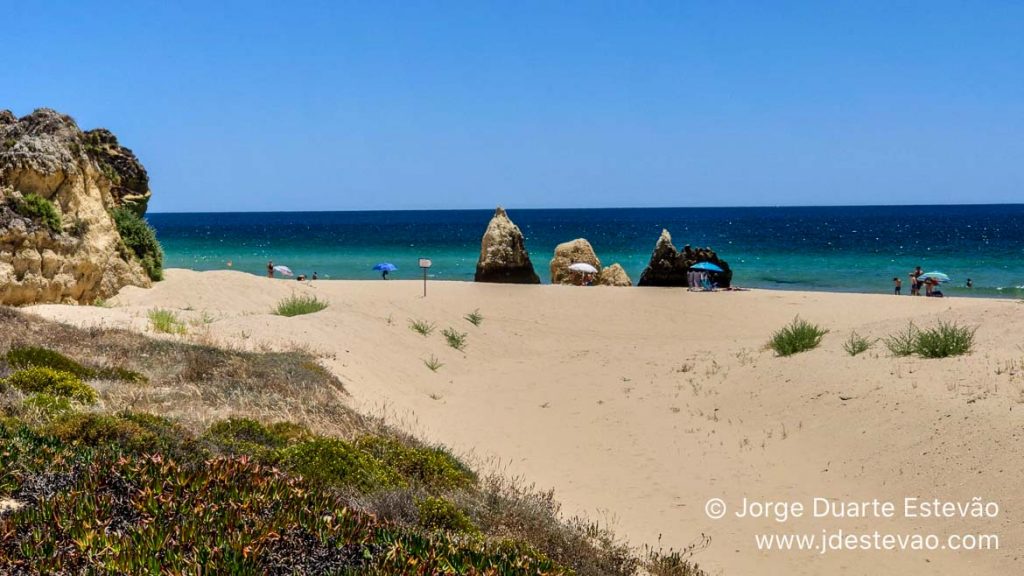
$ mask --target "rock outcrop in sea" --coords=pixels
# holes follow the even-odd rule
[[[678,251],[673,244],[671,236],[668,230],[663,230],[657,242],[648,265],[641,276],[637,286],[656,286],[687,287],[687,272],[690,267],[699,262],[711,262],[723,269],[723,273],[709,272],[710,279],[720,287],[727,287],[731,285],[732,272],[727,262],[720,259],[716,253],[710,248],[692,248],[687,244],[682,251]]]
[[[632,286],[632,281],[621,265],[617,263],[614,263],[609,266],[602,269],[597,276],[595,283],[597,285],[617,287],[628,287]]]
[[[559,244],[556,248],[552,259],[549,264],[551,284],[572,284],[576,282],[579,274],[568,269],[572,264],[581,263],[589,264],[599,271],[594,280],[594,285],[619,286],[631,286],[632,282],[620,265],[616,263],[604,269],[590,242],[582,238]]]
[[[481,250],[476,269],[475,281],[480,282],[535,284],[539,284],[540,280],[534,269],[527,250],[522,232],[509,218],[505,210],[499,206],[490,221],[481,241]]]
[[[49,109],[40,109],[19,119],[7,110],[0,111],[0,304],[17,305],[48,302],[85,303],[112,296],[125,285],[148,286],[161,275],[162,255],[152,233],[142,220],[151,194],[146,170],[130,150],[120,145],[113,134],[103,129],[82,132],[71,117]]]

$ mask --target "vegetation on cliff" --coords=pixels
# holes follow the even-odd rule
[[[130,251],[130,255],[138,260],[149,278],[154,281],[163,280],[163,252],[152,227],[137,213],[127,208],[119,207],[111,210],[111,215],[114,221],[124,246]]]

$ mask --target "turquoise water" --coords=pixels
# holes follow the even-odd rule
[[[556,244],[579,237],[589,239],[603,263],[619,262],[636,283],[663,227],[669,229],[677,246],[712,246],[734,269],[734,285],[761,288],[890,293],[894,275],[905,279],[914,266],[946,272],[954,281],[943,288],[947,295],[1024,297],[1024,205],[973,205],[969,206],[596,209],[510,210],[510,217],[522,228],[537,273],[547,282],[548,264]],[[432,278],[472,281],[482,235],[493,211],[419,211],[286,213],[148,214],[165,249],[167,266],[203,270],[231,268],[262,275],[268,260],[291,267],[296,272],[338,279],[374,279],[380,276],[371,269],[377,262],[392,262],[399,267],[392,278],[419,278],[418,257],[433,259]],[[974,290],[962,287],[967,278],[974,279]]]

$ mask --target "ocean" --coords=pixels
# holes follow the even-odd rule
[[[1024,205],[931,206],[577,209],[509,209],[510,218],[522,229],[534,266],[544,282],[549,281],[548,265],[556,244],[583,236],[590,241],[603,264],[620,263],[636,284],[663,227],[669,230],[678,249],[686,244],[711,247],[734,268],[734,286],[757,288],[880,293],[891,293],[893,276],[904,279],[915,266],[947,273],[953,281],[943,288],[946,295],[1024,297]],[[166,252],[165,267],[203,270],[228,268],[263,275],[268,260],[288,266],[296,272],[337,279],[379,279],[371,267],[380,262],[393,262],[398,268],[391,278],[420,278],[417,258],[426,257],[434,261],[429,275],[438,280],[472,281],[482,235],[493,212],[489,210],[239,213],[154,213],[147,216]],[[973,279],[974,289],[964,287],[967,278]]]

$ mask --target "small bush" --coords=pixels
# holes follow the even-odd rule
[[[418,320],[410,320],[410,329],[425,337],[430,335],[435,330],[435,324],[426,321]]]
[[[424,365],[433,372],[437,372],[444,365],[436,356],[432,355],[428,358],[423,360]]]
[[[828,331],[816,325],[810,323],[797,317],[790,324],[775,332],[772,336],[768,346],[775,351],[778,356],[787,356],[813,349],[819,345],[823,337]]]
[[[281,454],[281,463],[286,467],[295,471],[311,481],[328,485],[352,488],[361,492],[370,492],[383,489],[403,487],[404,483],[399,474],[367,453],[342,440],[331,438],[317,438],[285,449]]]
[[[463,351],[466,345],[468,334],[458,332],[452,328],[448,328],[442,331],[442,334],[445,338],[449,346],[459,351]]]
[[[413,446],[405,444],[396,439],[377,436],[364,436],[355,443],[357,447],[397,471],[407,480],[434,490],[448,490],[473,486],[478,481],[475,473],[444,449],[426,446]]]
[[[82,379],[87,379],[95,377],[95,371],[86,367],[58,352],[40,347],[17,347],[10,349],[6,355],[6,360],[9,366],[16,369],[32,367],[42,367],[70,373]]]
[[[318,312],[328,307],[329,303],[324,300],[319,300],[316,296],[306,295],[299,296],[293,295],[279,302],[274,313],[281,316],[291,317]]]
[[[902,357],[913,355],[916,349],[918,335],[919,331],[912,322],[906,328],[885,338],[883,341],[890,352],[893,356]]]
[[[92,447],[112,445],[118,445],[134,452],[157,451],[161,446],[157,435],[135,422],[116,416],[87,413],[74,413],[58,418],[42,428],[41,433],[69,445],[82,445]]]
[[[62,228],[62,223],[60,215],[51,201],[44,198],[34,193],[28,193],[15,203],[14,210],[22,216],[34,219],[39,220],[48,228],[54,232],[60,232]]]
[[[868,350],[872,346],[873,342],[853,331],[843,345],[844,350],[851,356],[855,356]]]
[[[48,419],[75,411],[67,397],[56,396],[46,393],[37,393],[24,400],[23,407]]]
[[[475,326],[479,327],[482,322],[485,318],[479,313],[479,309],[477,309],[472,312],[463,316],[466,320]]]
[[[93,378],[105,380],[112,380],[124,382],[143,384],[148,383],[148,378],[144,375],[138,372],[132,370],[119,367],[106,367],[95,370]]]
[[[111,214],[123,243],[140,263],[149,278],[154,281],[159,281],[163,279],[163,261],[164,255],[153,228],[139,215],[127,208],[120,207],[112,210]]]
[[[148,312],[148,316],[151,322],[152,327],[156,332],[179,335],[187,333],[187,327],[177,316],[173,311],[161,309],[155,309]]]
[[[5,384],[18,389],[26,393],[44,393],[56,396],[65,397],[86,404],[94,404],[98,398],[95,390],[82,382],[80,378],[72,373],[43,367],[30,367],[16,372],[5,380]]]
[[[920,331],[917,335],[914,351],[919,355],[925,358],[943,358],[969,353],[972,347],[976,329],[951,323],[940,321],[936,327]]]
[[[311,435],[305,427],[288,422],[278,422],[268,426],[249,418],[232,418],[215,423],[207,431],[204,438],[228,454],[248,455],[262,461],[274,461],[279,450],[303,440],[309,439]]]
[[[477,529],[465,512],[454,503],[443,498],[435,497],[428,497],[416,503],[419,514],[419,522],[420,526],[429,530],[440,530],[456,532],[467,532],[476,533]]]

